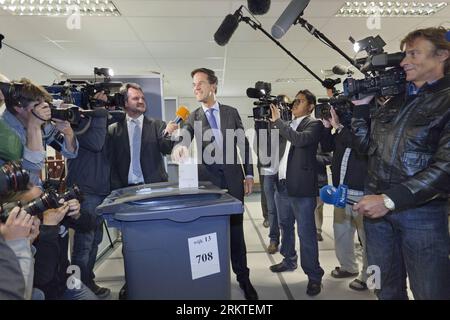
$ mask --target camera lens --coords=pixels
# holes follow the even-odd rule
[[[59,205],[58,200],[58,196],[54,191],[50,190],[50,191],[46,192],[38,198],[27,204],[27,205],[23,206],[23,209],[29,214],[33,216],[38,216],[42,221],[43,215],[42,217],[43,212],[49,209],[53,208],[57,208]]]
[[[16,162],[7,162],[1,167],[0,174],[0,195],[6,195],[10,193],[26,190],[29,180],[29,176],[28,172],[22,169],[20,165]]]

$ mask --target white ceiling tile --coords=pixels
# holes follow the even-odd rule
[[[175,41],[171,42],[145,42],[145,45],[148,49],[151,54],[154,58],[213,58],[218,57],[223,58],[225,52],[225,48],[219,46],[215,43],[211,41]]]

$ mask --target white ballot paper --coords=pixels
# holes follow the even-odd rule
[[[198,188],[198,169],[196,161],[193,158],[189,157],[184,160],[180,161],[179,166],[179,189],[192,188]]]

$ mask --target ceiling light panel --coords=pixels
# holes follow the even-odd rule
[[[400,1],[346,1],[342,7],[338,11],[334,16],[341,17],[367,17],[371,16],[390,17],[417,17],[430,16],[447,7],[448,2],[424,2],[414,1],[410,2]]]
[[[29,16],[33,15],[40,16],[65,16],[77,14],[84,16],[120,16],[120,13],[113,2],[109,0],[0,0],[0,8],[14,15],[24,15]]]

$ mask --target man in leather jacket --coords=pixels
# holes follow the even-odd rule
[[[406,71],[407,88],[406,93],[394,96],[372,114],[370,120],[363,114],[369,112],[366,105],[371,98],[355,101],[354,115],[352,126],[355,137],[355,143],[360,150],[368,153],[369,162],[366,184],[366,195],[353,207],[365,216],[364,222],[367,241],[367,252],[369,265],[377,265],[382,277],[376,292],[379,299],[407,299],[406,280],[407,275],[415,299],[450,299],[450,263],[449,259],[450,245],[448,225],[448,196],[450,189],[450,44],[445,38],[447,29],[441,27],[421,29],[413,31],[402,40],[401,47],[407,53],[400,65]]]

